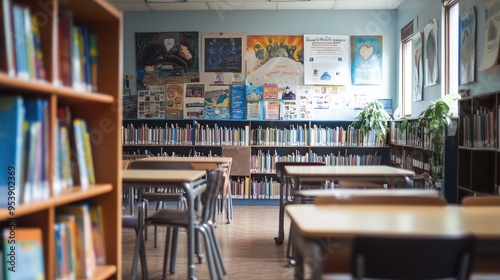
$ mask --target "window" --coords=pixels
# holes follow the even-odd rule
[[[459,77],[459,48],[455,46],[459,46],[459,0],[444,1],[445,11],[445,89],[444,93],[449,94],[458,93]]]
[[[412,96],[412,63],[413,51],[412,46],[413,24],[413,20],[401,30],[401,51],[402,55],[401,64],[401,81],[402,81],[400,97],[400,108],[402,108],[401,117],[407,116],[411,116]]]

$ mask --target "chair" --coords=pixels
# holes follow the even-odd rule
[[[401,237],[360,235],[353,238],[351,265],[351,273],[354,279],[438,279],[449,278],[461,280],[469,279],[472,270],[473,258],[476,241],[472,235],[466,235],[447,237],[429,236],[423,237],[409,236]]]
[[[211,220],[216,210],[216,201],[224,182],[222,171],[218,170],[212,170],[207,172],[207,187],[201,198],[203,206],[200,216],[195,218],[195,232],[201,233],[204,238],[208,264],[210,273],[210,279],[216,279],[215,273],[217,273],[218,278],[222,279],[226,271],[223,261],[222,256],[214,226]],[[149,217],[146,217],[144,226],[139,231],[139,236],[142,236],[142,231],[147,227],[153,225],[161,225],[169,227],[180,228],[188,228],[188,216],[185,210],[177,209],[161,209]],[[136,261],[140,244],[137,240],[134,255],[134,259],[132,271],[132,279],[135,279],[137,267]],[[163,267],[163,278],[165,278],[167,262],[167,258],[169,250],[168,245],[169,243],[167,239],[166,243]],[[176,253],[176,248],[172,248],[171,253],[171,270],[175,264],[174,257]],[[178,232],[174,230],[174,238]],[[186,234],[196,234],[191,231]]]
[[[157,212],[160,208],[164,208],[164,203],[171,202],[177,202],[177,208],[185,208],[186,201],[184,195],[180,192],[169,192],[170,190],[163,189],[158,192],[141,193],[139,197],[146,201],[145,212],[145,216],[148,217],[149,202],[157,202],[156,208]],[[162,170],[179,170],[192,169],[191,164],[186,162],[177,162],[155,161],[131,161],[129,165],[128,169],[139,169]],[[154,235],[154,247],[157,248],[157,231],[155,226]],[[148,235],[146,230],[146,241]]]
[[[144,214],[143,210],[145,205],[144,201],[138,204],[138,216],[130,215],[122,215],[122,229],[134,229],[137,240],[138,236],[138,232],[144,222]],[[141,260],[141,267],[142,275],[143,279],[148,279],[148,274],[147,269],[144,240],[142,238],[138,241],[140,244],[140,252],[139,252]]]
[[[462,206],[500,206],[500,196],[471,196],[467,197],[464,197],[462,201]]]

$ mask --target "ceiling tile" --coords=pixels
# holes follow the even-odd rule
[[[212,10],[276,10],[277,8],[277,3],[275,2],[250,2],[228,3],[217,3],[211,2],[213,3],[208,3]]]
[[[180,2],[176,3],[151,3],[147,4],[154,10],[165,11],[181,11],[186,10],[184,11],[195,10],[209,10],[209,6],[204,2],[195,3],[191,2]]]
[[[143,3],[110,3],[113,5],[119,10],[122,11],[151,11],[151,9],[147,4]]]

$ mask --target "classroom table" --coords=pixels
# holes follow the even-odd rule
[[[164,187],[173,187],[182,189],[186,193],[187,206],[187,210],[189,214],[188,221],[188,232],[194,232],[195,202],[195,198],[199,196],[206,188],[206,181],[205,179],[206,171],[202,170],[122,170],[122,182],[124,187],[135,188]],[[194,234],[188,234],[188,275],[189,279],[194,279],[194,247],[195,245]],[[131,273],[135,276],[135,270]]]
[[[229,186],[229,176],[231,169],[232,161],[232,157],[149,157],[147,158],[137,159],[140,161],[157,161],[180,162],[186,162],[191,163],[193,169],[198,170],[202,170],[219,169],[223,170],[224,174],[225,182],[224,186],[222,190],[222,201],[227,198],[227,210],[226,214],[227,218],[227,223],[229,223],[232,218],[232,197],[231,190]],[[221,207],[221,213],[223,208]]]
[[[450,236],[471,233],[479,240],[476,252],[487,251],[500,252],[500,207],[464,207],[456,205],[438,206],[411,206],[407,205],[401,206],[357,205],[330,205],[296,204],[287,206],[286,211],[291,218],[294,233],[292,240],[294,257],[296,261],[296,270],[295,274],[297,279],[303,279],[303,262],[306,257],[313,267],[312,279],[321,279],[324,251],[328,246],[327,242],[335,242],[335,240],[351,239],[358,234],[370,234],[400,236]]]
[[[390,184],[403,181],[408,187],[412,187],[410,178],[416,174],[412,171],[388,166],[373,165],[353,166],[321,166],[287,165],[284,169],[286,176],[291,177],[294,182],[294,193],[299,190],[301,184],[309,182],[321,183],[330,180],[338,181],[341,180],[357,182],[384,182]],[[283,244],[284,238],[284,210],[285,204],[283,203],[284,197],[284,193],[283,189],[289,187],[286,185],[280,189],[280,200],[278,237],[275,237],[275,243],[279,245]]]

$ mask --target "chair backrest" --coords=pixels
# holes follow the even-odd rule
[[[180,162],[158,161],[144,161],[140,160],[142,161],[133,161],[129,163],[129,169],[149,169],[153,170],[162,169],[179,170],[192,169],[192,165],[190,163],[186,162]]]
[[[444,199],[440,197],[422,196],[405,196],[383,195],[370,196],[358,195],[343,197],[331,196],[321,196],[315,198],[315,205],[342,204],[355,204],[378,205],[391,205],[432,206],[444,206],[448,203]]]
[[[462,206],[500,206],[500,196],[482,196],[474,197],[470,196],[472,197],[467,197],[463,198],[462,202]]]
[[[222,170],[209,170],[207,172],[206,189],[201,196],[201,200],[203,205],[202,216],[202,223],[207,223],[215,215],[217,198],[220,193],[222,188],[224,184],[224,178]]]
[[[475,238],[471,235],[464,235],[449,237],[423,237],[407,236],[403,237],[387,236],[369,236],[363,235],[354,237],[352,246],[351,271],[354,279],[372,278],[381,279],[431,279],[452,278],[460,280],[469,279],[473,262],[473,254],[475,246]]]

